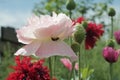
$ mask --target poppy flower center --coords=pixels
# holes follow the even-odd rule
[[[55,41],[59,40],[59,37],[51,37],[52,42],[53,41]]]

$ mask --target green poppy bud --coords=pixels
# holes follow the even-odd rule
[[[71,46],[72,50],[76,53],[79,52],[80,46],[77,42],[74,42]]]
[[[74,0],[68,0],[66,6],[66,8],[69,10],[71,10],[75,9],[76,4],[75,4]]]
[[[115,16],[116,12],[114,9],[115,8],[110,8],[108,14],[108,15],[112,17]]]
[[[116,46],[115,45],[115,40],[111,39],[107,41],[107,46],[112,47]]]
[[[85,37],[86,32],[85,31],[84,27],[82,25],[78,24],[76,24],[75,28],[76,26],[76,32],[74,34],[74,40],[80,44],[81,44]]]
[[[79,13],[85,14],[87,12],[87,8],[82,6],[83,7],[80,7],[79,11],[81,12]]]
[[[82,25],[85,29],[89,26],[88,25],[87,21],[83,21],[82,24]]]

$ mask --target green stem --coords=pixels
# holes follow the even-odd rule
[[[73,11],[69,10],[69,15],[71,19],[72,16],[72,12]]]
[[[77,80],[75,78],[75,69],[73,72],[73,80]]]
[[[56,64],[57,66],[56,61],[57,56],[55,56],[53,62],[53,66],[54,64],[53,69],[53,76],[57,76],[55,75],[56,73],[55,74],[56,69]]]
[[[79,80],[81,80],[81,69],[80,66],[81,67],[80,63],[81,65],[80,54],[80,46],[79,48],[78,59],[79,66],[78,72]]]
[[[111,17],[111,39],[113,39],[113,17]]]
[[[70,73],[69,80],[71,80],[72,76],[75,77],[73,76],[75,63],[74,61],[72,64],[72,69]]]
[[[50,74],[50,80],[52,80],[52,58],[50,56],[49,60],[49,64]]]
[[[72,16],[72,12],[73,11],[69,10],[69,15],[70,19]],[[72,37],[69,37],[69,42],[71,46],[72,43]]]
[[[109,64],[110,68],[110,80],[113,80],[113,69],[112,68],[113,64],[111,63]]]

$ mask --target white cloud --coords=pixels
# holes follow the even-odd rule
[[[12,12],[12,13],[8,11],[6,11],[0,10],[1,11],[3,12],[0,12],[0,26],[9,26],[13,27],[18,28],[21,26],[22,26],[26,23],[27,19],[31,14],[31,12],[27,11],[29,12]]]

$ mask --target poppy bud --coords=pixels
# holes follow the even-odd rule
[[[76,42],[74,42],[71,46],[72,49],[75,53],[79,51],[80,45]]]
[[[118,60],[119,52],[113,48],[111,47],[105,47],[103,50],[103,55],[104,59],[110,63],[113,63],[117,61]]]
[[[88,25],[87,21],[83,21],[82,24],[82,25],[85,29],[89,26]]]
[[[81,12],[79,13],[85,14],[86,13],[88,9],[87,8],[82,6],[83,7],[80,7],[79,11]]]
[[[69,10],[71,10],[75,9],[76,4],[75,4],[74,0],[68,0],[66,6],[66,8]]]
[[[120,44],[120,30],[114,32],[114,36],[116,40],[117,43]]]
[[[111,39],[107,41],[107,46],[112,47],[114,48],[115,42],[115,40]]]
[[[81,44],[85,37],[86,32],[82,25],[78,24],[76,24],[75,28],[76,26],[76,32],[74,34],[74,40],[80,44]]]
[[[108,15],[112,17],[115,16],[116,12],[114,9],[115,8],[110,8],[108,14]]]

